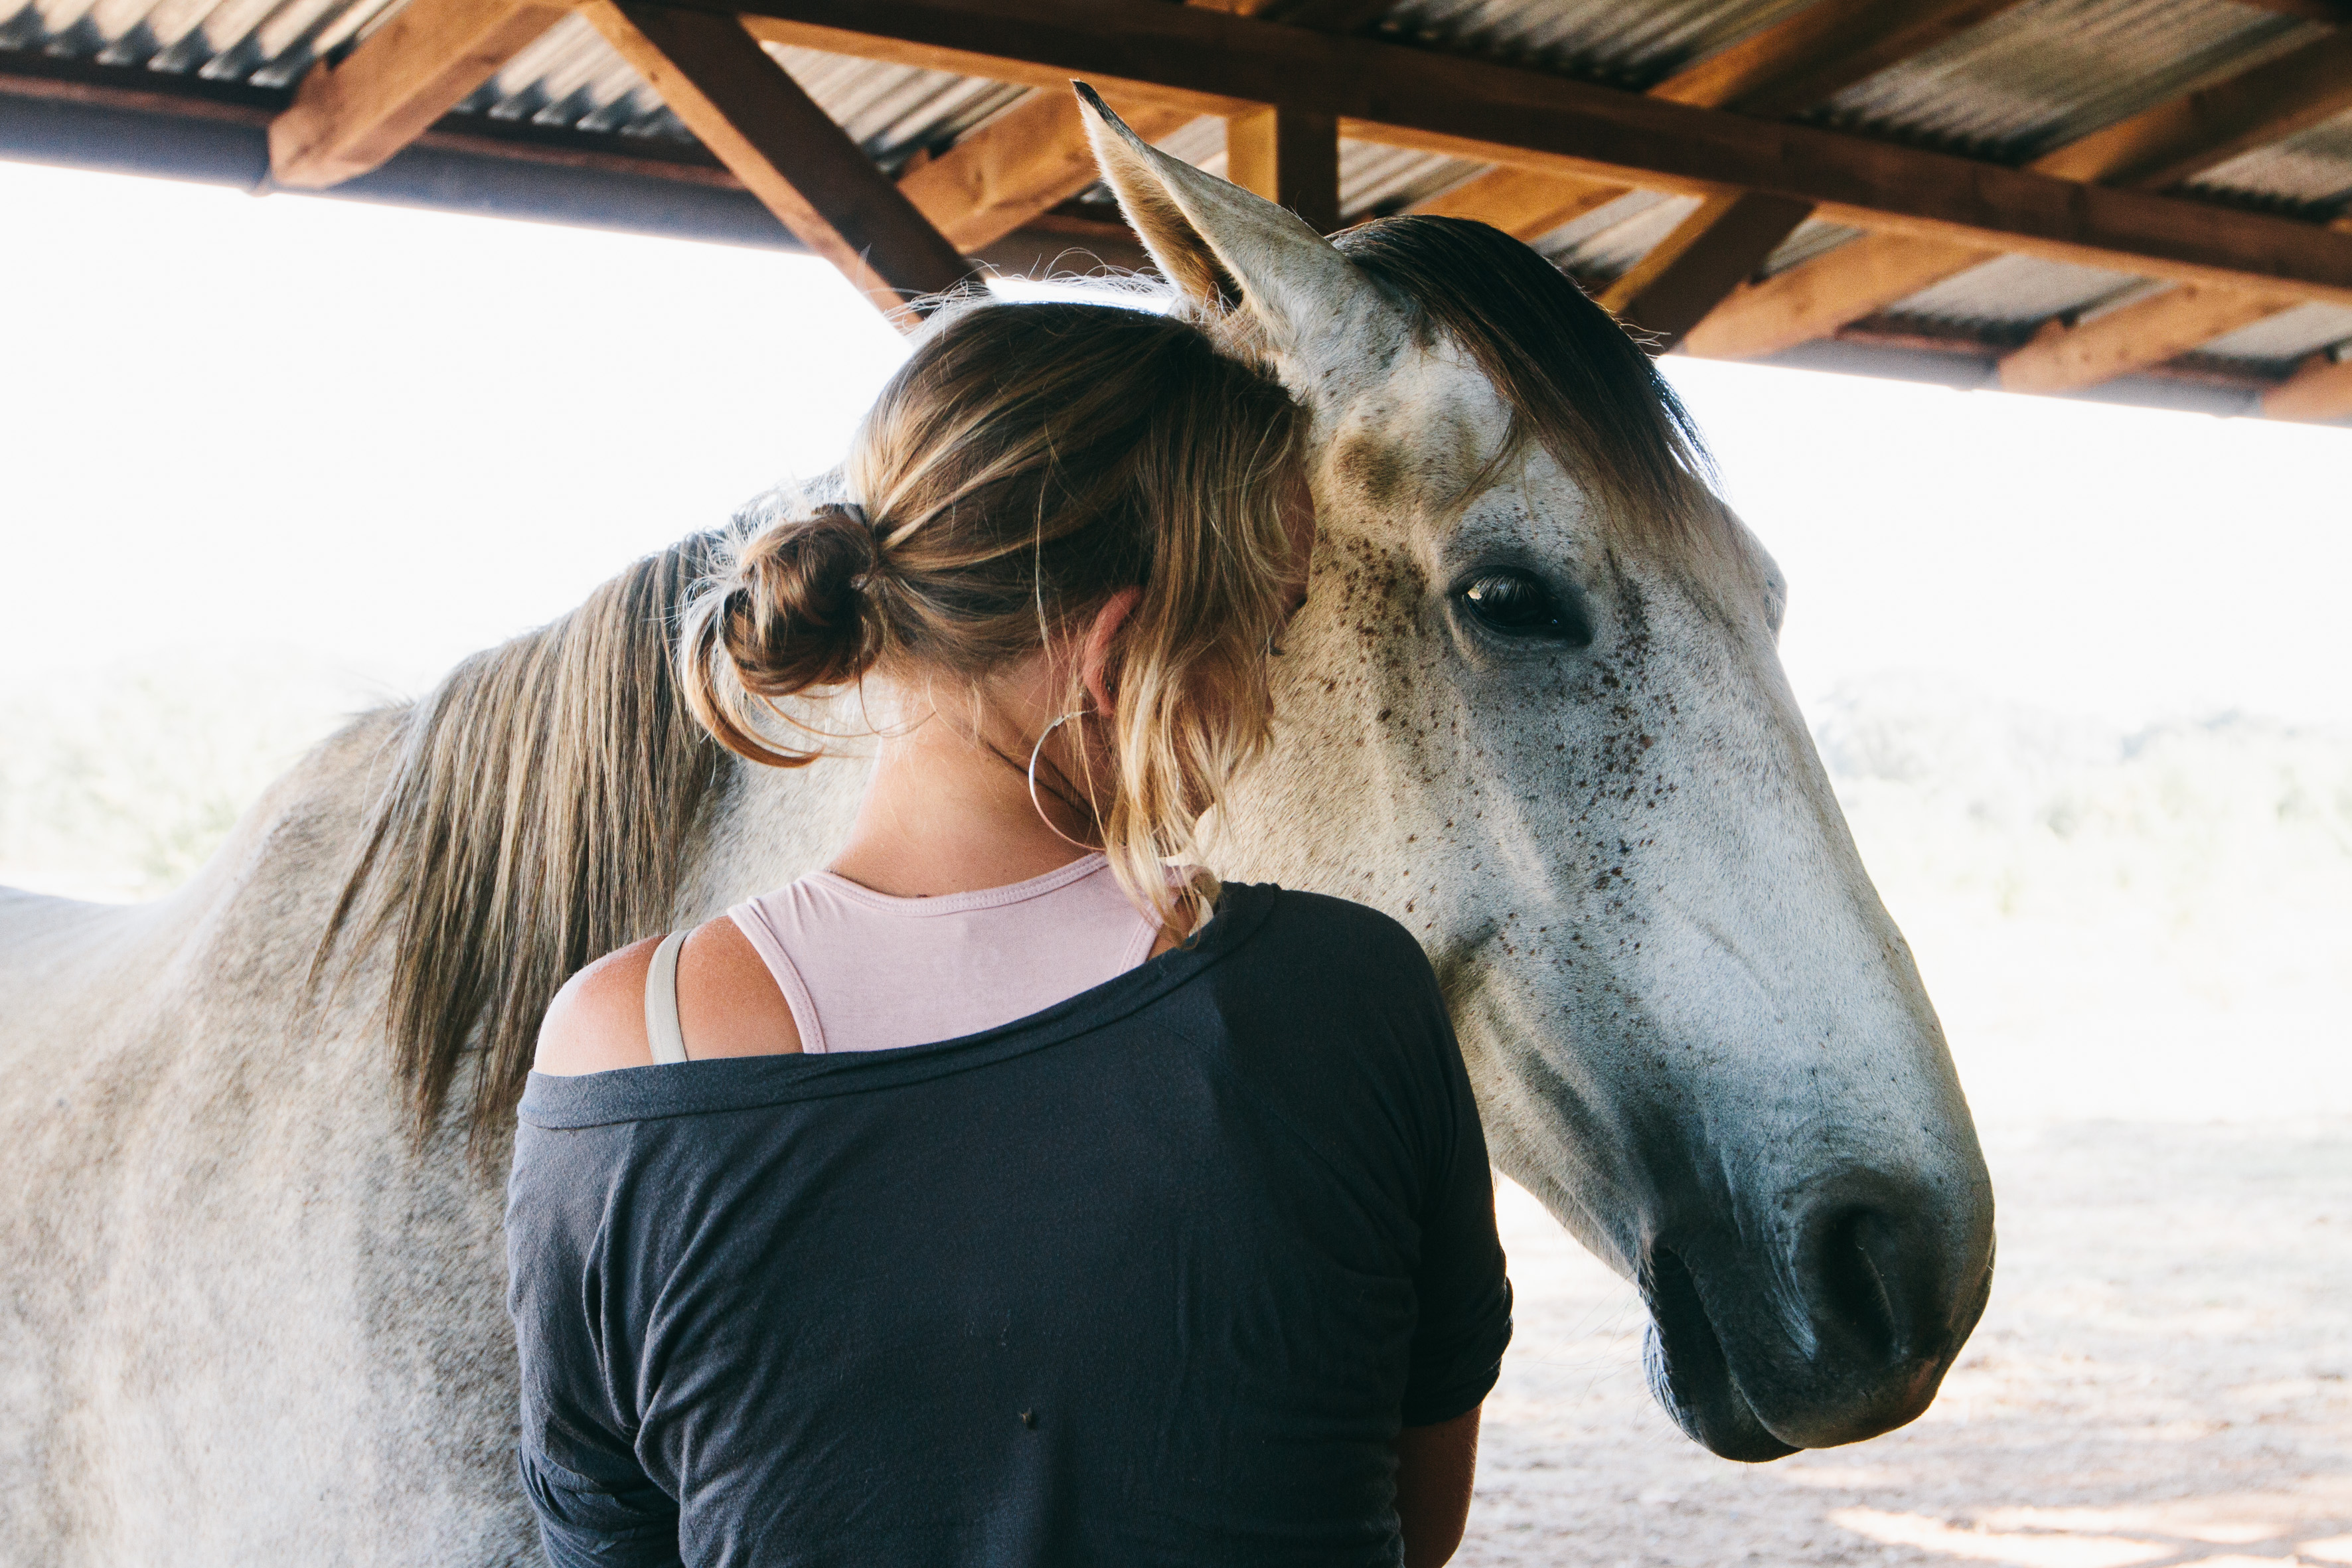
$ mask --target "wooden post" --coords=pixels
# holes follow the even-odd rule
[[[1339,228],[1338,125],[1335,117],[1269,106],[1227,119],[1227,174],[1231,182],[1292,211],[1319,234],[1328,234]]]

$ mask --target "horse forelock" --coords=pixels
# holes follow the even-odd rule
[[[404,716],[394,757],[313,965],[314,983],[341,966],[380,959],[390,963],[386,1026],[399,1084],[420,1137],[435,1126],[462,1078],[474,1151],[494,1147],[520,1096],[546,1006],[569,975],[600,955],[667,928],[697,826],[725,773],[719,751],[688,713],[675,677],[675,626],[689,595],[716,564],[724,536],[704,532],[634,564],[560,619],[466,660]]]
[[[1729,543],[1737,533],[1717,492],[1713,460],[1693,419],[1649,357],[1575,282],[1521,242],[1484,223],[1408,215],[1368,223],[1338,237],[1334,243],[1405,311],[1422,348],[1448,348],[1468,361],[1510,412],[1510,426],[1459,498],[1465,503],[1505,475],[1529,446],[1538,447],[1600,501],[1599,514],[1612,532],[1623,539],[1669,550]],[[1379,454],[1367,447],[1351,460],[1378,468]]]

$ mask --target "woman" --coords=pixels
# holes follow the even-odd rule
[[[577,974],[550,1009],[520,1119],[508,1217],[523,1376],[522,1469],[556,1564],[1443,1563],[1461,1537],[1481,1405],[1510,1331],[1487,1162],[1465,1073],[1424,955],[1386,916],[1330,899],[1217,881],[1197,867],[1200,819],[1268,740],[1268,654],[1302,595],[1314,525],[1298,463],[1302,417],[1278,387],[1181,321],[1114,307],[1038,302],[971,306],[939,321],[866,419],[843,477],[849,500],[760,530],[684,626],[683,681],[710,732],[746,758],[795,767],[822,750],[776,704],[854,689],[882,740],[863,808],[830,868],[686,933],[623,949]]]

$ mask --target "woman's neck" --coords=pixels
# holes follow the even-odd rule
[[[884,741],[851,833],[828,868],[859,885],[893,897],[933,897],[1004,886],[1049,873],[1085,855],[1089,831],[1068,806],[1041,787],[1037,799],[1055,818],[1050,826],[1031,798],[1025,769],[1031,742],[1006,723],[994,749],[969,738],[943,715],[933,713]]]

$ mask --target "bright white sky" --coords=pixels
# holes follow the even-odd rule
[[[6,281],[16,302],[0,403],[0,669],[25,680],[50,663],[163,659],[255,642],[315,649],[371,676],[412,687],[461,654],[562,611],[631,556],[712,521],[775,479],[825,468],[901,351],[896,337],[823,263],[771,253],[0,163]],[[2351,722],[2352,434],[1675,360],[1670,367],[1717,446],[1734,498],[1791,575],[1794,596],[1783,648],[1801,697],[1889,670],[1947,672],[1994,695],[2123,721],[2237,707],[2303,721]]]

